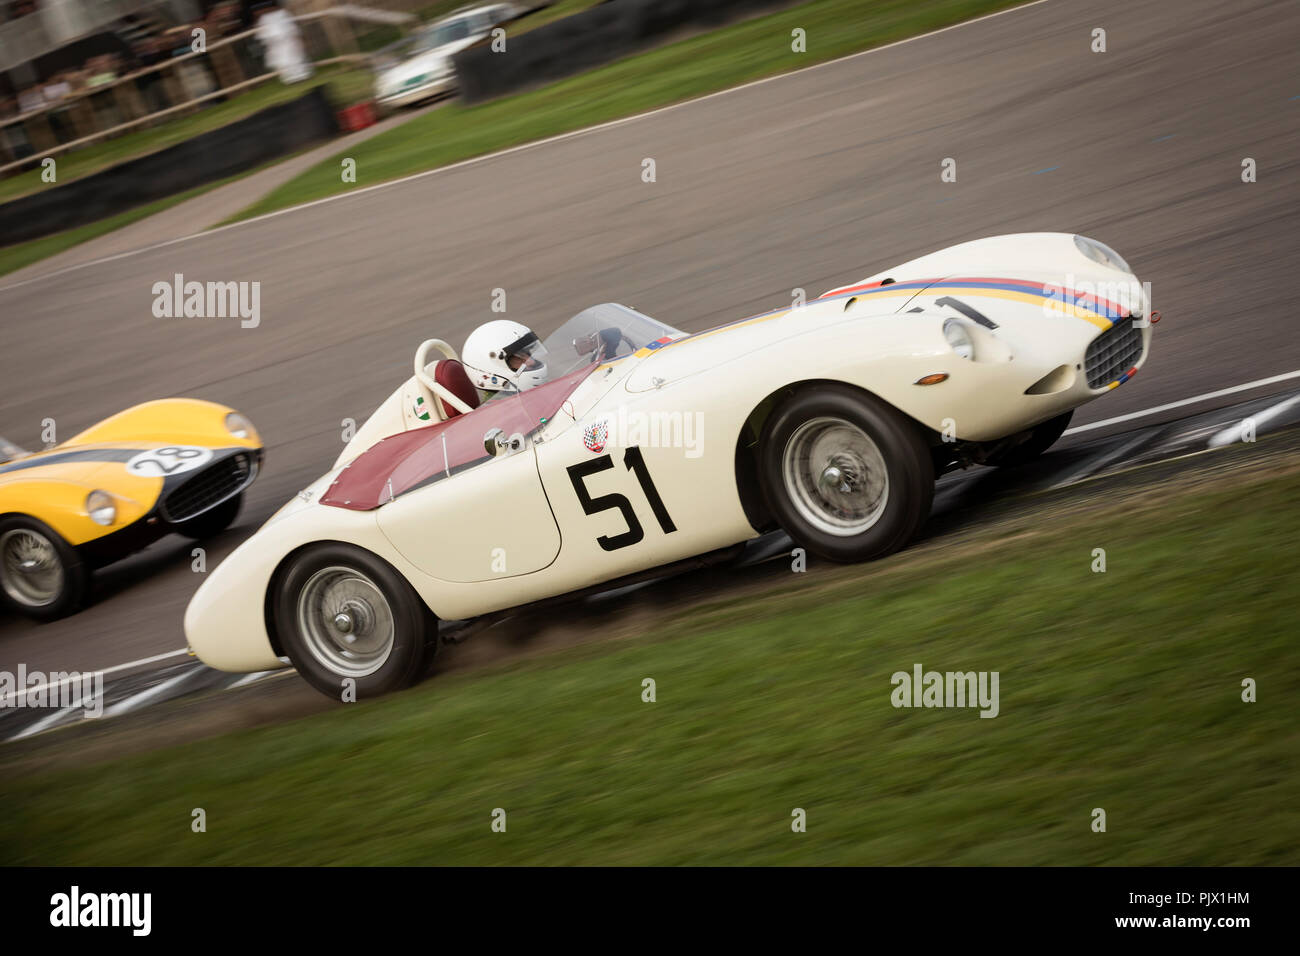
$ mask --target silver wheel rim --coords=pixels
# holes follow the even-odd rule
[[[876,524],[886,509],[889,493],[889,478],[884,457],[873,439],[857,425],[840,418],[818,417],[801,424],[786,442],[782,460],[783,481],[792,504],[803,519],[819,530],[838,537],[851,537],[865,532]]]
[[[373,674],[385,664],[394,647],[395,629],[392,611],[381,589],[365,574],[352,568],[333,565],[315,572],[300,591],[297,604],[298,627],[312,656],[321,664],[340,676],[358,678]]]
[[[30,607],[45,607],[57,600],[65,587],[65,572],[56,548],[50,539],[38,531],[26,528],[8,530],[0,539],[0,580],[7,595],[17,603]]]

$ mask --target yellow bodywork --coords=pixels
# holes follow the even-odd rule
[[[261,447],[260,437],[249,425],[247,437],[239,438],[226,429],[226,417],[234,411],[224,405],[193,399],[165,399],[137,405],[104,420],[51,449],[6,464],[23,466],[9,471],[0,464],[0,515],[23,514],[37,518],[58,532],[70,545],[77,546],[120,530],[145,516],[154,506],[164,485],[164,478],[130,474],[120,461],[84,460],[58,461],[57,456],[73,451],[137,449],[173,445],[189,445],[214,449],[247,448],[253,451]],[[93,490],[102,490],[114,497],[116,516],[111,526],[100,525],[91,519],[86,509],[86,496]],[[57,459],[49,464],[39,464],[43,459]]]

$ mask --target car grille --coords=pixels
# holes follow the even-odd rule
[[[1132,320],[1123,319],[1091,341],[1086,352],[1085,363],[1087,383],[1092,388],[1103,387],[1119,379],[1138,362],[1141,356],[1143,346],[1142,331]]]
[[[256,460],[252,454],[240,453],[224,459],[201,471],[169,493],[162,504],[162,515],[171,523],[183,522],[204,512],[238,493],[251,482],[256,473]]]

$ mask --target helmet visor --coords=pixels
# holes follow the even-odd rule
[[[537,335],[530,331],[504,348],[501,353],[512,372],[527,371],[537,371],[545,367],[546,350]]]

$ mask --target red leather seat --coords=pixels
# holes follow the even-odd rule
[[[463,366],[458,360],[444,359],[436,363],[433,376],[435,382],[445,388],[472,409],[478,408],[480,402],[479,393],[470,380]],[[442,400],[436,393],[434,399],[445,421],[462,413],[458,409]]]

